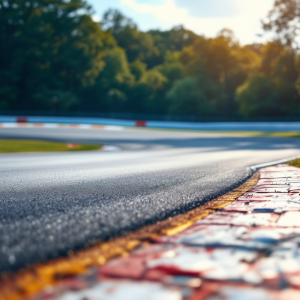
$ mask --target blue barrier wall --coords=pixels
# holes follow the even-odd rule
[[[210,131],[254,131],[277,132],[300,132],[300,122],[206,122],[200,123],[156,121],[146,121],[146,127],[153,128],[180,129]],[[133,127],[137,125],[137,121],[131,120],[110,119],[102,118],[65,117],[42,117],[31,116],[26,117],[27,123],[49,123],[72,124],[84,124],[107,125],[111,125],[129,127]],[[0,116],[0,123],[13,122],[17,122],[18,117],[12,116]]]

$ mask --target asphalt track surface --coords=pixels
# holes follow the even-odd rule
[[[38,139],[80,143],[95,143],[119,146],[122,151],[110,152],[95,151],[85,152],[7,154],[0,154],[0,273],[16,270],[31,264],[64,255],[69,251],[79,249],[95,241],[103,241],[177,214],[185,212],[238,186],[252,175],[249,166],[300,155],[300,139],[253,137],[131,129],[122,131],[102,130],[27,128],[0,128],[0,138]]]

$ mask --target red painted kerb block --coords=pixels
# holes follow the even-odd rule
[[[28,122],[28,118],[24,117],[18,117],[17,119],[16,117],[16,122],[21,123],[27,123]]]
[[[142,127],[146,127],[147,126],[147,122],[145,121],[138,120],[140,121],[135,121],[135,126]]]

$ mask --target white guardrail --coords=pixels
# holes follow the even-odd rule
[[[37,124],[33,127],[58,127],[53,124],[75,125],[73,127],[88,128],[92,125],[128,127],[145,127],[154,128],[177,129],[212,131],[238,131],[242,132],[244,131],[267,132],[300,132],[300,122],[204,122],[200,123],[186,122],[151,121],[141,120],[123,120],[117,119],[95,118],[73,117],[30,117],[0,116],[0,124],[4,127],[12,127],[12,123],[19,124],[21,125],[16,127],[25,127],[25,124]],[[49,126],[43,126],[47,124]]]

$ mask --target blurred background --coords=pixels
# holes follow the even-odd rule
[[[138,0],[86,1],[76,0],[0,0],[0,115],[11,114],[78,116],[94,116],[143,119],[196,121],[211,120],[300,120],[300,85],[299,34],[300,0],[268,0],[260,1],[214,0],[206,1],[158,0],[154,1]]]

